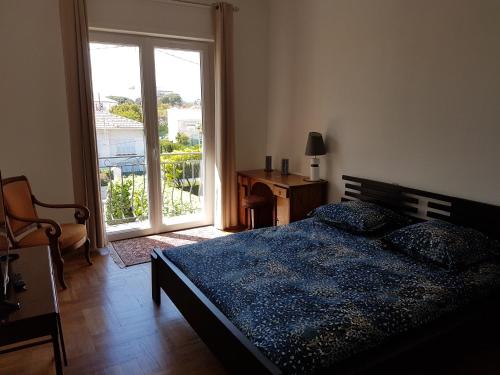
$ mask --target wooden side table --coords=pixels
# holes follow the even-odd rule
[[[10,263],[9,267],[12,273],[20,273],[26,283],[27,291],[15,293],[12,289],[12,285],[9,285],[10,291],[10,299],[20,302],[22,308],[7,315],[0,316],[0,355],[2,354],[52,342],[54,353],[56,372],[59,375],[63,374],[63,370],[61,358],[61,350],[64,361],[67,366],[67,360],[65,350],[61,323],[57,295],[53,275],[52,264],[48,245],[40,247],[26,248],[10,251],[20,255],[19,259]],[[26,340],[37,340],[32,342],[23,344]],[[8,345],[12,347],[2,350],[1,348]]]
[[[268,187],[272,193],[275,199],[274,210],[274,225],[284,225],[299,220],[304,219],[310,211],[317,207],[327,203],[327,181],[322,180],[315,182],[311,182],[305,181],[305,176],[291,174],[284,176],[278,171],[267,172],[262,170],[237,171],[238,187],[238,203],[239,225],[248,228],[249,225],[248,214],[242,204],[243,197],[250,195],[253,187],[257,184],[262,184]]]

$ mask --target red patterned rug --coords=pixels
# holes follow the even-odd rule
[[[165,249],[183,245],[195,243],[229,234],[229,232],[218,230],[211,226],[185,230],[129,239],[111,242],[114,252],[111,250],[111,255],[117,264],[121,267],[126,267],[150,261],[150,253],[155,248]]]

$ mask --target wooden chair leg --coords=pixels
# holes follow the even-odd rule
[[[91,252],[90,243],[90,239],[87,238],[87,239],[84,245],[85,251],[85,255],[86,259],[89,264],[90,265],[94,264],[93,263],[91,259]]]
[[[67,285],[64,278],[64,261],[61,255],[58,242],[54,243],[52,240],[50,246],[51,252],[51,256],[54,263],[56,267],[57,275],[60,284],[63,289],[67,289]]]

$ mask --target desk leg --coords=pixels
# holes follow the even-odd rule
[[[59,335],[62,351],[64,363],[65,366],[68,366],[67,357],[65,346],[64,339],[60,314],[57,314],[57,319]]]
[[[278,225],[277,214],[277,198],[274,194],[273,197],[273,226],[277,226]]]
[[[56,315],[56,319],[52,332],[52,339],[53,345],[54,357],[56,372],[57,375],[63,375],[63,371],[61,359],[60,337],[59,335],[58,322],[57,313]]]

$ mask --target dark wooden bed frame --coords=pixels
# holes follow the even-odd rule
[[[157,305],[161,304],[161,288],[165,292],[199,336],[230,372],[260,374],[282,374],[281,370],[260,352],[189,279],[186,275],[164,256],[162,250],[157,249],[151,253],[152,285],[152,298]],[[373,202],[390,208],[401,213],[421,219],[437,218],[479,230],[493,238],[500,239],[500,207],[387,183],[343,175],[346,190],[342,200],[360,200]],[[337,364],[333,367],[325,370],[324,373],[357,373],[395,356],[439,335],[447,332],[468,321],[473,321],[485,312],[498,309],[498,298],[493,302],[485,302],[485,308],[477,305],[452,316],[447,316],[415,331],[395,338],[386,344]]]

